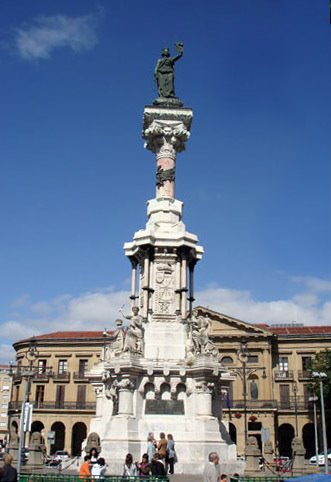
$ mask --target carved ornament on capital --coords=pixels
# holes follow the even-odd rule
[[[197,393],[212,394],[214,390],[215,385],[212,383],[202,382],[197,385],[196,388]]]
[[[144,131],[143,135],[146,140],[145,147],[155,153],[159,159],[159,157],[168,157],[175,159],[177,152],[182,152],[185,148],[185,142],[190,138],[190,133],[184,123],[180,121],[154,120]]]

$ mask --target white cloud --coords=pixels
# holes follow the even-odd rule
[[[249,291],[241,291],[212,286],[196,293],[196,299],[199,304],[251,323],[289,323],[293,321],[307,325],[330,325],[331,319],[331,300],[324,300],[322,295],[329,291],[329,282],[321,279],[304,277],[300,278],[297,277],[292,279],[298,286],[299,282],[303,291],[296,294],[291,298],[263,301],[255,299]]]
[[[2,324],[1,337],[4,342],[12,343],[20,339],[44,333],[59,331],[104,330],[113,328],[115,319],[122,316],[118,310],[124,304],[126,313],[129,313],[129,292],[125,290],[116,290],[112,288],[105,288],[83,293],[76,297],[66,294],[49,301],[43,301],[33,302],[26,294],[11,304],[15,312],[11,318]],[[196,293],[196,303],[250,323],[288,323],[294,321],[308,325],[330,325],[331,315],[331,300],[324,299],[327,283],[315,278],[302,278],[299,286],[299,279],[295,278],[298,293],[288,299],[258,300],[253,297],[250,291],[227,289],[213,284]],[[8,361],[7,354],[10,350],[7,344],[6,349],[0,356],[4,363]]]
[[[97,39],[96,30],[99,16],[94,14],[77,17],[70,17],[65,15],[45,16],[41,16],[37,18],[30,24],[18,29],[15,41],[17,50],[20,56],[26,60],[32,60],[45,59],[49,58],[54,49],[67,47],[73,50],[75,53],[92,49],[97,43]]]

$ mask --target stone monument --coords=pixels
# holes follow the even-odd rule
[[[170,58],[169,51],[163,50],[164,57],[169,63],[157,64],[156,72],[159,88],[159,96],[153,104],[145,106],[143,120],[143,136],[146,148],[156,155],[156,188],[155,197],[147,202],[147,225],[134,234],[133,241],[124,244],[124,250],[131,263],[131,314],[123,315],[129,322],[129,327],[125,330],[120,319],[116,321],[117,328],[109,345],[105,346],[99,362],[88,374],[96,392],[96,415],[91,423],[90,431],[99,435],[101,444],[101,455],[110,463],[110,473],[118,473],[128,452],[133,454],[134,460],[138,460],[146,450],[148,433],[153,432],[157,438],[159,432],[172,433],[175,440],[178,460],[175,471],[195,474],[202,473],[209,451],[218,451],[222,464],[230,463],[235,472],[236,448],[229,438],[225,441],[220,432],[228,425],[221,420],[222,402],[233,378],[220,363],[217,350],[208,335],[210,320],[193,309],[194,295],[194,268],[203,255],[203,248],[199,246],[197,236],[187,231],[182,219],[183,203],[175,198],[175,171],[177,154],[185,150],[185,142],[189,139],[193,114],[190,108],[182,107],[183,103],[174,95],[173,72],[174,61],[183,55],[183,44],[177,44],[178,58]]]

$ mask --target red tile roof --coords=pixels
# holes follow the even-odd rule
[[[331,334],[331,326],[291,326],[287,327],[283,326],[277,326],[262,324],[257,324],[253,326],[258,326],[258,327],[267,329],[272,332],[278,335],[306,335],[327,334]]]

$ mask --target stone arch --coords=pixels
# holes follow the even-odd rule
[[[31,433],[35,432],[39,432],[41,433],[44,429],[45,428],[43,422],[36,420],[37,421],[33,421],[31,425]]]
[[[176,387],[176,398],[179,400],[184,400],[186,397],[186,385],[183,383],[178,383]]]
[[[55,441],[53,445],[52,443],[51,450],[51,454],[53,454],[58,450],[62,450],[64,449],[65,439],[65,425],[61,422],[54,422],[51,427],[51,430],[55,432]]]
[[[10,432],[10,442],[13,443],[17,442],[18,440],[18,424],[16,420],[13,420],[10,424],[10,428],[9,426]]]
[[[161,384],[160,389],[160,396],[162,400],[170,400],[171,398],[171,388],[169,383],[165,382]]]
[[[155,399],[155,387],[153,383],[149,382],[147,382],[144,387],[144,398],[147,399]]]
[[[237,442],[237,429],[235,425],[233,423],[229,422],[229,434],[232,441],[235,445]]]
[[[82,451],[82,444],[85,439],[86,439],[87,435],[87,428],[84,422],[78,422],[73,425],[72,429],[71,444],[71,455],[74,456],[80,456]]]
[[[309,458],[315,455],[315,437],[314,424],[310,422],[304,425],[302,431],[302,436],[304,447],[306,451],[305,456],[305,458]]]
[[[291,444],[294,437],[295,433],[294,429],[292,425],[287,423],[286,423],[279,425],[278,432],[278,439],[279,455],[282,456],[286,456],[290,458],[292,457],[292,449]]]

